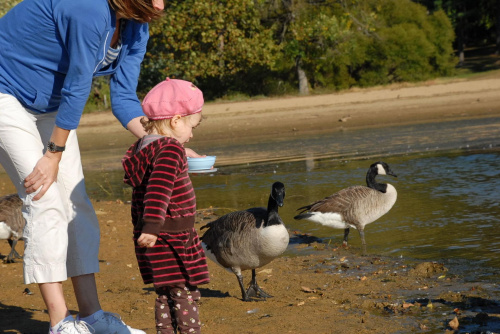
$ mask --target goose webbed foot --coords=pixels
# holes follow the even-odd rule
[[[11,248],[11,250],[5,261],[8,263],[15,263],[15,260],[13,259],[22,259],[23,257],[19,255],[19,254],[15,249],[15,248],[17,244],[17,240],[15,240],[9,239],[8,242]]]
[[[256,278],[256,273],[254,268],[252,271],[252,277],[249,288],[247,289],[246,294],[248,300],[255,299],[260,299],[260,300],[268,298],[272,298],[273,296],[261,289],[257,283]]]
[[[18,254],[16,250],[12,249],[10,253],[8,254],[4,260],[4,263],[16,263],[15,259],[22,259],[23,257]]]
[[[273,296],[269,294],[260,288],[257,284],[252,284],[254,285],[250,285],[246,292],[248,298],[251,299],[251,298],[260,299],[272,298]]]

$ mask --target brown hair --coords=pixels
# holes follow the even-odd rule
[[[163,11],[156,10],[153,6],[152,0],[107,0],[113,10],[119,14],[126,19],[131,19],[143,23],[156,19],[162,16]]]

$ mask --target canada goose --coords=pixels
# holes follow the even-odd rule
[[[13,263],[15,258],[21,259],[22,258],[15,249],[18,240],[22,238],[22,235],[25,224],[25,220],[22,214],[21,207],[22,209],[22,202],[17,194],[11,194],[1,197],[0,198],[0,239],[7,239],[11,247],[11,251],[3,261],[7,263]]]
[[[267,209],[262,207],[252,208],[242,211],[233,212],[220,217],[216,220],[205,225],[201,229],[209,228],[201,238],[203,247],[208,257],[213,261],[236,275],[240,286],[243,300],[248,302],[252,298],[267,298],[272,297],[257,285],[255,269],[266,265],[285,251],[289,242],[289,235],[278,212],[278,207],[283,206],[285,195],[285,188],[282,182],[275,182],[272,186]],[[241,271],[252,269],[252,279],[249,287],[245,292]]]
[[[346,247],[350,227],[356,228],[359,232],[361,238],[364,256],[366,253],[366,245],[364,235],[364,227],[368,224],[373,222],[388,212],[396,202],[397,196],[396,190],[391,184],[377,183],[374,178],[378,175],[389,175],[397,177],[385,162],[376,162],[371,165],[366,176],[366,180],[367,186],[352,186],[339,191],[330,196],[306,206],[299,208],[302,212],[293,218],[298,220],[304,219],[334,228],[344,229],[344,239],[343,243]]]

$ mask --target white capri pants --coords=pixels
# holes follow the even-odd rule
[[[71,277],[99,272],[98,258],[100,235],[98,220],[86,192],[77,136],[73,129],[70,133],[59,166],[57,181],[53,183],[41,199],[33,201],[34,194],[26,194],[23,181],[32,171],[37,162],[44,154],[54,127],[56,113],[36,114],[24,108],[14,96],[0,93],[0,162],[14,184],[23,202],[23,216],[27,220],[23,235],[25,245],[23,265],[24,269],[24,282],[28,284],[66,281],[67,277]]]

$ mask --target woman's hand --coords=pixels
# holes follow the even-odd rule
[[[138,239],[137,238],[137,243],[139,247],[145,247],[150,248],[154,246],[157,240],[158,236],[153,234],[146,233],[142,233]]]
[[[196,158],[206,157],[206,155],[200,155],[196,153],[196,152],[189,148],[185,148],[186,153],[187,157]]]
[[[33,170],[24,180],[24,185],[28,194],[30,194],[40,190],[33,198],[34,201],[39,200],[46,192],[49,188],[57,179],[59,163],[61,160],[63,152],[52,152],[47,149],[44,155],[38,161]],[[50,138],[50,142],[55,143],[56,146],[65,147],[70,131],[59,127],[55,124],[52,134]]]
[[[40,187],[40,190],[33,198],[34,201],[39,200],[46,192],[52,184],[52,183],[56,181],[58,172],[58,167],[62,156],[62,152],[50,153],[52,152],[46,152],[44,156],[38,161],[33,170],[25,179],[24,185],[28,194],[35,193]]]

